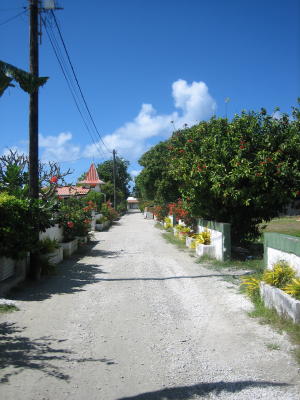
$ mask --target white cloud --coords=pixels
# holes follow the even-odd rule
[[[145,151],[149,145],[148,140],[160,136],[162,140],[169,136],[173,130],[174,126],[178,129],[182,128],[184,124],[193,125],[198,121],[209,118],[215,113],[216,107],[216,103],[209,93],[207,85],[203,82],[193,82],[189,85],[185,80],[179,79],[172,84],[172,94],[176,110],[169,114],[158,114],[151,104],[142,104],[140,111],[133,121],[127,122],[111,134],[104,136],[103,140],[109,149],[117,149],[121,155],[130,160],[135,160]],[[93,144],[85,147],[84,152],[84,157],[91,157],[99,154],[98,147],[102,147],[100,142],[97,146]]]
[[[73,145],[70,141],[72,140],[72,134],[69,132],[63,132],[55,136],[43,136],[41,133],[39,136],[39,146],[42,150],[40,157],[43,161],[51,160],[56,161],[74,161],[80,157],[80,146]]]
[[[163,140],[170,136],[173,130],[182,128],[185,124],[192,125],[201,120],[210,118],[215,112],[216,108],[216,104],[209,92],[207,85],[203,82],[193,82],[190,84],[184,80],[180,79],[172,83],[172,96],[174,100],[174,111],[168,114],[159,114],[151,104],[142,104],[141,109],[133,120],[127,122],[110,134],[105,135],[103,138],[105,145],[110,149],[116,149],[119,154],[133,163],[154,143],[159,140]],[[56,136],[48,135],[50,136],[39,135],[40,158],[44,161],[50,160],[57,161],[74,161],[82,157],[88,158],[99,157],[99,148],[104,149],[102,142],[87,145],[83,148],[72,143],[72,133],[68,132],[61,132]],[[132,175],[137,174],[139,170],[133,170]],[[106,153],[106,157],[110,156]]]
[[[129,172],[132,177],[135,177],[139,175],[142,170],[141,169],[139,170],[132,170]]]

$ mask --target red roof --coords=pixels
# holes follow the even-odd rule
[[[58,196],[69,196],[82,195],[86,195],[90,190],[89,188],[85,188],[80,186],[65,186],[63,187],[57,187],[56,192]]]
[[[103,184],[105,183],[101,180],[100,179],[96,168],[94,164],[92,163],[86,175],[84,180],[79,182],[79,183],[84,184],[93,184],[91,185],[99,184]]]

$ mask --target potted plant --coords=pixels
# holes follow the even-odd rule
[[[211,242],[211,235],[210,230],[206,229],[200,233],[196,234],[194,238],[195,238],[195,244],[196,254],[200,256],[201,257],[205,255],[209,256],[210,257],[214,257],[215,255],[215,247]]]

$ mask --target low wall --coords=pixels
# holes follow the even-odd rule
[[[46,238],[50,238],[52,240],[56,239],[59,243],[60,242],[63,240],[63,228],[57,224],[54,226],[49,228],[44,232],[40,232],[39,235],[39,239],[42,240]]]
[[[280,260],[286,261],[289,265],[295,269],[298,276],[300,276],[300,237],[291,236],[272,232],[264,233],[264,257],[265,265],[267,269],[271,269],[274,263]]]
[[[221,223],[213,221],[203,220],[205,219],[198,219],[198,233],[200,233],[206,229],[210,230],[211,236],[211,241],[215,248],[215,258],[222,261],[230,259],[231,255],[231,228],[229,223]]]

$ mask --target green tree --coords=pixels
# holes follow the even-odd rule
[[[117,204],[118,204],[125,200],[130,195],[129,184],[131,177],[128,171],[129,161],[119,157],[116,157],[116,180],[117,200]],[[107,200],[113,200],[113,160],[108,160],[97,165],[97,169],[100,179],[104,181],[106,185],[102,187],[103,191],[107,196]]]
[[[144,154],[139,160],[139,164],[144,167],[135,180],[135,191],[139,198],[143,200],[153,200],[157,204],[165,204],[177,200],[180,194],[179,189],[180,183],[171,176],[169,172],[170,154],[168,149],[169,145],[168,141],[159,143]]]
[[[300,129],[299,110],[294,108],[292,120],[288,115],[283,114],[280,119],[275,119],[262,108],[261,113],[254,112],[237,114],[231,122],[222,118],[213,118],[209,121],[175,133],[169,143],[169,172],[180,185],[180,191],[186,208],[195,216],[199,216],[212,220],[231,223],[233,238],[236,242],[256,237],[259,233],[259,224],[276,216],[299,194],[300,184]]]

